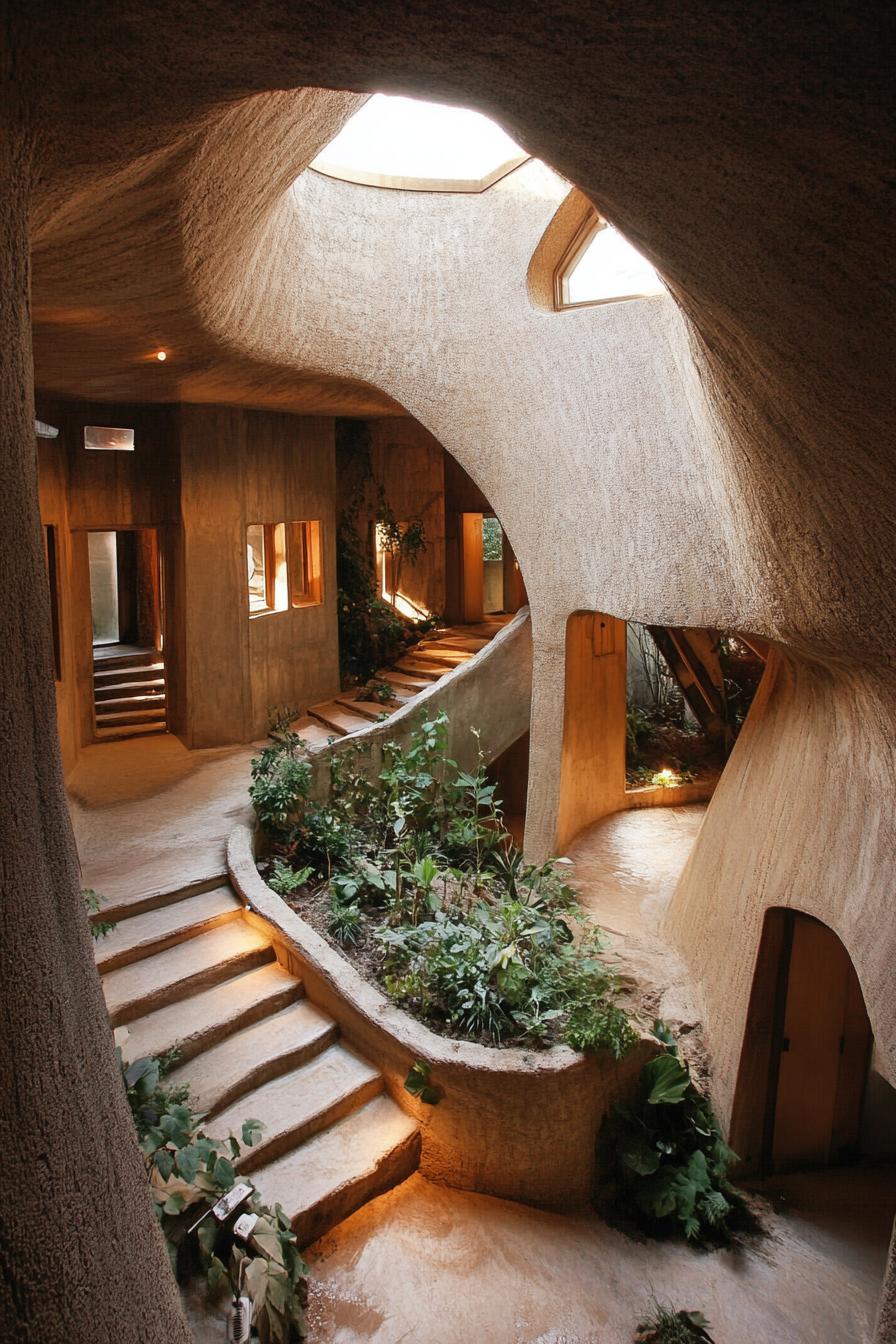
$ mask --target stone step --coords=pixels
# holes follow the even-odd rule
[[[447,667],[437,668],[433,663],[418,659],[406,657],[399,660],[395,665],[393,672],[406,672],[425,682],[432,682],[438,680],[447,671]]]
[[[419,1167],[420,1137],[417,1123],[388,1097],[381,1095],[300,1147],[257,1170],[251,1178],[268,1204],[280,1203],[291,1220],[301,1246],[307,1246],[373,1198],[401,1183]]]
[[[127,891],[118,895],[108,896],[99,892],[99,913],[92,919],[116,922],[130,918],[149,910],[179,903],[189,897],[227,885],[228,881],[226,873],[203,878],[179,888],[161,888],[144,891]]]
[[[106,727],[118,727],[128,725],[145,723],[154,723],[165,718],[166,710],[164,700],[160,706],[150,706],[144,709],[129,709],[106,712],[102,705],[96,706],[96,722],[97,728]]]
[[[369,720],[361,714],[347,709],[334,700],[309,707],[309,715],[319,720],[324,726],[329,728],[339,735],[348,735],[368,726]]]
[[[221,886],[203,893],[190,896],[175,903],[121,920],[112,932],[94,943],[94,953],[98,970],[104,974],[202,934],[226,922],[241,917],[244,906],[229,886]]]
[[[165,682],[163,677],[156,678],[142,678],[131,681],[119,680],[102,681],[95,685],[94,694],[96,702],[101,702],[111,701],[121,697],[137,695],[165,694]]]
[[[120,694],[113,697],[100,694],[95,701],[97,721],[121,711],[131,711],[158,708],[164,709],[166,700],[165,689],[146,691],[138,687],[132,693]]]
[[[272,959],[274,954],[269,937],[253,928],[244,920],[237,920],[168,949],[108,973],[101,980],[112,1027],[128,1023],[145,1014],[192,995]]]
[[[451,668],[458,666],[472,659],[473,653],[456,650],[441,649],[436,645],[419,646],[412,651],[412,656],[415,661],[421,661]]]
[[[247,1093],[215,1116],[214,1127],[216,1134],[238,1133],[243,1120],[250,1118],[259,1120],[264,1127],[259,1143],[240,1157],[239,1168],[242,1173],[249,1173],[301,1144],[364,1104],[383,1089],[382,1074],[343,1045],[335,1044],[309,1062],[274,1079]]]
[[[362,715],[369,722],[379,722],[383,713],[387,715],[400,706],[394,698],[387,703],[367,700],[353,700],[347,697],[338,697],[335,703],[340,706],[356,714]]]
[[[144,680],[150,677],[161,677],[164,673],[164,663],[160,661],[129,663],[120,663],[116,660],[108,660],[107,662],[95,664],[93,674],[95,688],[116,683],[127,683]]]
[[[209,1116],[223,1110],[272,1079],[305,1064],[333,1044],[339,1034],[339,1027],[330,1017],[305,998],[241,1030],[172,1071],[167,1080],[174,1084],[189,1083],[191,1106]]]
[[[94,736],[96,740],[111,740],[131,737],[167,733],[167,724],[163,717],[161,720],[152,720],[146,723],[137,723],[130,725],[119,725],[112,727],[96,727]]]
[[[124,1059],[132,1060],[142,1056],[161,1056],[176,1048],[181,1062],[200,1057],[234,1034],[300,1001],[304,992],[302,983],[275,960],[256,969],[248,970],[211,988],[147,1014],[130,1023],[118,1036],[128,1033],[121,1042]]]
[[[290,725],[291,729],[300,735],[310,748],[326,746],[331,738],[341,736],[331,728],[326,728],[317,720],[305,715],[295,721]]]
[[[484,637],[456,636],[448,636],[435,635],[430,639],[424,640],[418,648],[425,649],[433,648],[437,649],[457,650],[474,654],[478,652],[490,642],[490,638]]]
[[[425,678],[409,673],[403,673],[394,668],[382,670],[376,674],[378,680],[383,680],[396,687],[398,691],[409,691],[414,695],[427,688],[432,684],[430,679]]]

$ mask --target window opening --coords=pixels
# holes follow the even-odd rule
[[[646,297],[666,292],[663,283],[653,266],[617,231],[604,221],[592,217],[578,233],[558,268],[555,299],[557,308],[565,308]]]
[[[483,609],[485,614],[501,613],[504,609],[504,554],[503,531],[497,517],[485,515],[482,519],[483,553]]]
[[[319,605],[322,601],[322,570],[319,520],[291,522],[289,530],[289,566],[291,607],[298,608]]]
[[[252,524],[247,527],[247,557],[249,612],[250,616],[258,616],[288,609],[288,591],[285,546],[285,523],[271,524]]]

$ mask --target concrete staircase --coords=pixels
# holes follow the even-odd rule
[[[420,693],[471,658],[490,642],[513,617],[495,616],[475,625],[450,627],[435,631],[405,652],[394,666],[377,671],[375,679],[392,687],[391,699],[384,702],[353,698],[353,692],[348,692],[309,708],[308,712],[291,726],[313,747],[325,744],[330,738],[347,736],[369,726],[383,715],[390,716]]]
[[[143,901],[135,914],[119,903],[120,921],[111,934],[95,943],[95,956],[112,1025],[128,1029],[122,1048],[126,1060],[176,1049],[180,1058],[168,1081],[190,1083],[190,1105],[206,1115],[208,1132],[223,1136],[249,1118],[260,1120],[265,1128],[258,1145],[245,1153],[239,1168],[271,1204],[280,1203],[288,1213],[302,1245],[308,1244],[372,1198],[408,1177],[418,1166],[420,1142],[417,1124],[387,1096],[380,1072],[341,1039],[338,1024],[305,997],[302,982],[279,964],[269,935],[245,918],[244,908],[230,886],[223,882],[199,891],[158,893],[150,909]]]
[[[156,649],[139,649],[117,653],[106,653],[99,649],[94,652],[94,698],[97,739],[103,739],[166,732],[166,692],[163,660]]]

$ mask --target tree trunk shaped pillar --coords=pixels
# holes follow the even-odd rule
[[[78,868],[61,773],[56,724],[48,593],[38,514],[29,302],[28,214],[31,166],[30,137],[7,125],[0,137],[0,438],[4,482],[0,497],[0,568],[5,580],[0,616],[3,809],[1,813],[2,971],[0,978],[0,1055],[5,1096],[0,1118],[3,1196],[0,1224],[0,1315],[3,1336],[30,1344],[189,1344],[190,1338],[158,1225],[118,1072],[80,893]],[[7,91],[16,86],[8,50],[1,75]]]

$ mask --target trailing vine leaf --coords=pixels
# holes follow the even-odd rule
[[[441,1090],[430,1082],[430,1066],[427,1062],[419,1060],[413,1064],[406,1077],[404,1087],[410,1094],[416,1096],[426,1104],[434,1106],[440,1103],[443,1094]]]
[[[241,1130],[242,1142],[248,1147],[252,1147],[260,1137],[263,1130],[263,1126],[262,1122],[256,1119],[248,1119],[242,1122]]]

